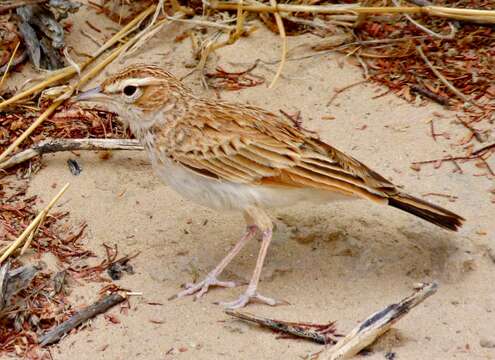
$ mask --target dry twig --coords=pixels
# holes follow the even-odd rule
[[[133,150],[138,151],[144,149],[137,140],[131,139],[47,139],[35,145],[31,148],[18,153],[9,158],[8,160],[0,164],[0,169],[7,169],[38,156],[49,153],[68,151],[87,150],[91,151],[106,150]]]
[[[438,287],[434,282],[427,284],[423,284],[415,293],[399,302],[389,305],[383,309],[371,315],[357,326],[347,335],[338,341],[335,345],[320,353],[318,358],[322,360],[342,360],[351,358],[373,342],[381,335],[391,328],[391,326],[399,320],[413,308],[435,293]]]
[[[337,342],[337,336],[334,321],[327,324],[317,324],[309,323],[289,322],[261,317],[250,313],[227,309],[225,313],[238,319],[263,326],[279,332],[285,333],[297,337],[299,337],[311,340],[320,344],[333,344]]]
[[[411,90],[412,90],[436,102],[441,105],[445,106],[449,106],[450,101],[449,99],[440,95],[436,94],[429,90],[421,86],[414,84],[410,84]]]
[[[124,301],[127,298],[117,293],[113,293],[76,313],[66,321],[56,327],[40,337],[39,342],[40,346],[44,346],[52,344],[59,341],[63,336],[86,321],[94,317],[99,314],[104,313],[112,307]]]

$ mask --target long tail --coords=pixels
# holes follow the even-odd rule
[[[454,213],[435,205],[434,205],[422,200],[400,192],[399,194],[390,196],[387,203],[391,206],[412,214],[443,228],[456,231],[463,225],[464,218]]]

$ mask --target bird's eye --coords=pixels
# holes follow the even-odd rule
[[[123,92],[126,96],[132,96],[136,93],[137,89],[137,87],[132,85],[128,85],[124,87]]]

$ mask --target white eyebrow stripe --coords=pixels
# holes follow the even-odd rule
[[[122,80],[112,84],[107,87],[107,91],[111,93],[116,93],[121,91],[127,86],[134,86],[139,87],[151,85],[155,85],[163,83],[166,80],[149,77],[145,78],[133,78]]]

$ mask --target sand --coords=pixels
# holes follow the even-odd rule
[[[259,289],[263,294],[288,301],[291,305],[276,307],[250,305],[246,310],[260,315],[294,321],[325,322],[336,319],[339,331],[344,334],[373,312],[410,294],[415,282],[438,281],[439,291],[397,324],[394,332],[373,349],[368,359],[383,359],[387,352],[395,352],[398,359],[495,359],[495,349],[486,347],[484,340],[495,341],[495,263],[487,254],[490,248],[495,249],[495,208],[488,191],[494,185],[488,178],[471,175],[481,171],[466,164],[464,174],[455,173],[448,163],[437,169],[426,165],[418,172],[410,168],[411,162],[437,158],[460,150],[453,145],[467,130],[453,124],[454,115],[433,104],[418,106],[407,103],[392,95],[372,98],[387,90],[370,84],[356,86],[342,93],[328,106],[335,89],[362,80],[361,70],[340,55],[326,54],[288,62],[274,89],[267,89],[277,65],[261,65],[253,72],[268,79],[264,85],[235,92],[220,92],[221,97],[255,104],[276,112],[282,109],[290,113],[300,111],[306,127],[318,132],[324,140],[357,158],[415,195],[433,192],[458,196],[453,203],[444,197],[430,196],[424,198],[461,214],[468,220],[458,233],[448,232],[394,209],[359,201],[315,205],[306,203],[272,212],[277,227],[273,243],[270,248]],[[70,153],[45,156],[43,169],[33,177],[29,191],[47,201],[67,182],[72,183],[61,208],[70,212],[72,223],[88,223],[85,241],[88,247],[103,256],[103,244],[118,244],[121,254],[142,251],[132,263],[136,274],[123,276],[116,284],[144,295],[131,298],[131,309],[126,316],[114,309],[110,312],[118,317],[120,324],[111,324],[101,316],[83,330],[66,338],[53,348],[53,359],[298,359],[322,347],[297,339],[277,339],[274,333],[229,319],[215,301],[235,299],[245,288],[214,289],[198,302],[190,298],[167,301],[184,284],[204,275],[216,265],[241,235],[244,225],[240,214],[218,213],[185,200],[164,185],[153,173],[145,154],[138,152],[115,152],[109,160],[101,160],[96,153],[82,153],[78,160],[83,169],[80,176],[72,176],[65,161],[76,156]],[[174,43],[173,39],[191,25],[172,23],[130,58],[113,64],[94,83],[128,64],[139,62],[158,64],[180,77],[191,71],[183,66],[191,61],[191,42]],[[278,60],[280,52],[280,39],[260,25],[260,29],[232,46],[219,50],[210,65],[219,64],[230,70],[244,69],[258,58],[267,61]],[[92,31],[84,21],[87,17],[101,28],[116,25],[86,9],[81,9],[68,40],[68,45],[87,52],[97,46],[77,33],[81,27],[103,41],[103,35]],[[228,268],[221,279],[249,280],[260,243],[253,241]],[[73,297],[79,305],[96,300],[99,283],[73,288]],[[432,139],[428,122],[436,111],[445,117],[435,119],[436,130],[449,132],[451,139]],[[199,94],[214,97],[215,93],[201,88],[198,76],[194,73],[183,81]],[[311,40],[311,35],[289,38],[290,49]],[[26,75],[17,73],[11,81],[20,83]],[[296,53],[302,56],[312,53],[300,48]],[[157,301],[164,305],[148,305]]]

